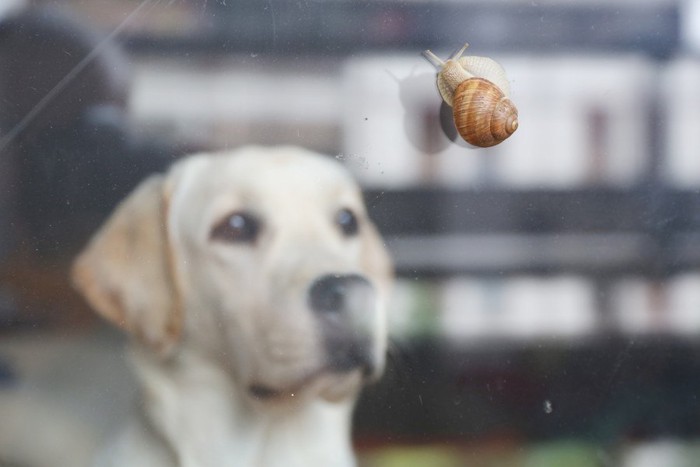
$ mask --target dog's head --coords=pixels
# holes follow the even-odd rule
[[[119,207],[76,261],[73,273],[78,288],[100,314],[130,332],[142,344],[166,361],[181,352],[194,352],[224,369],[249,396],[264,401],[321,396],[328,400],[341,400],[355,395],[362,382],[375,377],[383,370],[386,345],[385,305],[391,281],[391,264],[380,238],[367,215],[360,191],[347,172],[335,160],[294,148],[249,148],[226,154],[197,155],[177,163],[166,175],[148,178]]]

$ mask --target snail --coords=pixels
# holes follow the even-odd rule
[[[459,51],[446,60],[442,60],[429,50],[424,51],[425,57],[438,68],[437,86],[444,102],[451,106],[455,125],[462,139],[475,146],[488,147],[496,145],[508,138],[518,127],[518,110],[509,98],[510,88],[504,69],[495,61],[487,57],[469,56],[461,57],[469,44],[465,44]]]

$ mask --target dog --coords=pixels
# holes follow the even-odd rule
[[[75,285],[95,311],[128,333],[130,359],[140,387],[140,410],[118,438],[103,451],[98,465],[138,467],[313,466],[355,466],[350,427],[353,407],[362,386],[382,375],[387,344],[386,306],[392,283],[392,262],[376,228],[370,221],[358,187],[349,173],[337,160],[296,147],[248,147],[229,152],[193,155],[175,163],[165,174],[148,177],[123,201],[78,256],[71,271]]]

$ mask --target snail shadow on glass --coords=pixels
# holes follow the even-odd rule
[[[464,148],[476,148],[458,137],[458,132],[453,119],[452,108],[442,100],[437,92],[434,73],[424,72],[416,73],[412,71],[407,77],[399,77],[390,70],[385,70],[392,80],[397,84],[400,104],[403,111],[403,130],[406,138],[414,148],[423,153],[431,155],[445,151],[452,143]],[[430,93],[425,90],[430,90],[433,95],[426,99]]]

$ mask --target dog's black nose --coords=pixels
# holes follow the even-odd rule
[[[375,373],[379,357],[376,353],[376,338],[377,328],[376,316],[377,296],[374,288],[367,279],[357,274],[341,275],[330,274],[320,277],[311,284],[308,297],[311,310],[316,313],[320,323],[327,355],[326,356],[329,367],[338,372],[343,372],[361,368],[367,377]]]
[[[355,310],[369,307],[374,297],[374,290],[370,283],[363,277],[355,274],[345,275],[337,275],[336,274],[320,276],[311,286],[309,290],[309,303],[312,310],[319,313],[347,313]]]

